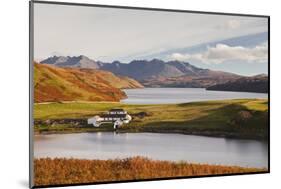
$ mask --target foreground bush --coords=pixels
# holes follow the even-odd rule
[[[34,163],[35,181],[35,186],[82,183],[97,182],[109,181],[132,180],[158,178],[169,177],[211,175],[220,174],[243,173],[258,172],[267,171],[264,169],[248,168],[244,168],[236,166],[224,166],[201,164],[192,164],[184,162],[176,162],[153,160],[140,157],[135,157],[131,158],[110,160],[91,160],[69,159],[59,158],[53,159],[47,158],[39,159],[35,159]]]

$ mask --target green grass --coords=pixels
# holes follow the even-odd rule
[[[40,125],[36,125],[34,126],[35,132],[45,133],[75,133],[92,132],[99,132],[112,130],[112,125],[110,124],[105,124],[101,127],[96,128],[92,126],[84,126],[78,127],[78,128],[70,124],[60,124],[46,125],[42,124]]]
[[[222,136],[252,138],[266,138],[268,134],[267,132],[268,122],[268,100],[248,99],[242,99],[240,100],[226,100],[216,101],[196,102],[180,104],[143,105],[132,105],[117,103],[89,103],[84,102],[62,103],[38,104],[34,104],[34,118],[43,120],[50,119],[81,118],[87,118],[104,112],[112,108],[123,108],[131,114],[142,112],[148,113],[149,115],[142,118],[134,116],[133,121],[121,128],[120,131],[129,132],[173,132],[189,134],[198,134]],[[80,131],[94,131],[113,130],[111,125],[100,128],[86,127],[77,129],[70,126],[64,126],[64,129],[68,129]],[[241,118],[240,113],[245,111],[251,115],[249,118]],[[54,127],[49,129],[53,131],[58,130],[55,125]],[[48,130],[48,127],[43,129]]]

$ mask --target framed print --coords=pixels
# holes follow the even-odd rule
[[[269,122],[269,73],[270,59],[269,42],[270,16],[255,15],[132,7],[41,1],[30,1],[30,187],[34,188],[109,183],[202,177],[270,173],[269,149]]]

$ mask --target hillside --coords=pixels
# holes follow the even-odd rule
[[[240,78],[236,80],[227,82],[225,83],[212,86],[208,87],[207,90],[227,91],[233,91],[248,92],[267,93],[268,93],[268,76],[264,75],[258,75],[256,76],[250,77],[246,77]]]
[[[176,77],[167,77],[169,78],[162,77],[158,78],[148,79],[141,81],[144,86],[149,87],[168,87],[191,88],[204,88],[223,83],[235,80],[242,77],[242,76],[227,74],[222,73],[218,71],[211,71],[213,72],[206,76],[185,76],[187,75]]]
[[[109,72],[105,71],[90,69],[66,68],[60,68],[48,65],[34,63],[34,96],[35,102],[68,101],[75,101],[79,100],[92,101],[118,101],[124,98],[126,98],[126,94],[119,89],[126,88],[138,88],[143,86],[133,79],[125,77],[119,77]]]

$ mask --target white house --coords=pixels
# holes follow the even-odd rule
[[[122,109],[111,109],[105,114],[97,115],[93,117],[88,119],[88,124],[93,124],[94,127],[98,127],[102,124],[107,123],[113,123],[114,130],[115,129],[116,129],[125,123],[125,124],[130,122],[132,119],[132,118],[127,112]]]

